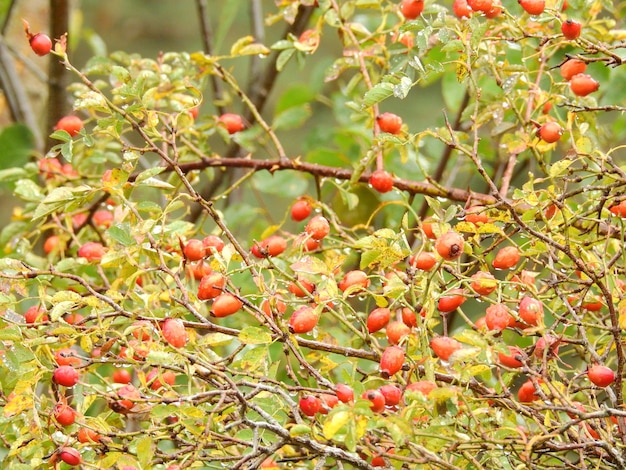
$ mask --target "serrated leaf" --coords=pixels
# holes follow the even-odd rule
[[[50,311],[50,321],[55,322],[73,308],[77,304],[73,301],[62,301],[53,306],[53,307]]]
[[[352,413],[346,410],[340,410],[330,414],[327,419],[324,423],[323,428],[323,434],[326,439],[332,439],[340,430],[344,426],[353,419]]]
[[[130,233],[130,228],[129,224],[118,224],[112,226],[107,230],[107,234],[114,240],[124,246],[131,246],[137,244],[137,242]]]
[[[253,345],[258,344],[266,344],[272,342],[272,337],[270,333],[265,329],[260,327],[246,326],[240,332],[238,336],[239,341],[244,344],[249,344]]]
[[[158,167],[153,167],[143,171],[136,176],[135,182],[139,183],[147,180],[158,175],[167,169],[164,167],[156,166]]]
[[[363,104],[368,107],[373,105],[379,103],[385,99],[393,95],[395,86],[392,84],[387,82],[383,82],[377,84],[365,93],[364,97]]]
[[[572,160],[567,159],[563,159],[551,165],[549,172],[549,177],[556,177],[564,175],[566,171],[571,165],[573,163]]]

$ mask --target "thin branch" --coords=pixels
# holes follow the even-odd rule
[[[213,55],[213,32],[209,17],[207,1],[205,0],[196,0],[196,3],[202,34],[203,49],[206,55]],[[225,114],[225,109],[222,104],[223,98],[223,92],[221,83],[217,76],[214,75],[210,75],[211,83],[215,100],[217,102],[216,107],[219,114]]]

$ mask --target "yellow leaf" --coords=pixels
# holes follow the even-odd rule
[[[332,439],[342,427],[346,425],[353,417],[352,413],[346,410],[342,410],[335,413],[331,414],[324,424],[323,427],[323,434],[326,439]]]
[[[622,299],[618,304],[618,323],[620,328],[622,329],[626,329],[626,299]]]

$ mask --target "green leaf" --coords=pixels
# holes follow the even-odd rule
[[[130,233],[130,224],[125,223],[112,226],[107,230],[107,234],[114,240],[126,247],[131,246],[137,244],[136,240],[135,240]]]
[[[378,103],[391,96],[394,94],[395,85],[387,82],[383,82],[377,84],[365,93],[364,98],[363,104],[368,107]]]
[[[306,105],[290,108],[276,115],[272,125],[272,129],[292,129],[297,128],[304,124],[311,115],[312,113],[309,104],[304,104]]]
[[[22,199],[26,201],[33,202],[38,202],[42,200],[43,196],[42,190],[36,183],[29,179],[23,179],[18,181],[15,185],[14,194],[18,196]]]
[[[282,71],[288,62],[295,53],[296,52],[295,48],[290,48],[288,49],[282,50],[277,59],[276,68],[278,72]]]
[[[275,109],[275,113],[279,114],[288,109],[301,106],[312,102],[315,98],[315,93],[313,93],[308,85],[302,84],[294,84],[287,89],[278,99]]]
[[[36,209],[32,219],[38,219],[46,216],[56,211],[63,209],[66,211],[79,206],[85,203],[90,199],[92,192],[92,188],[86,185],[82,185],[73,188],[65,187],[54,188],[41,202]]]
[[[267,55],[271,52],[267,47],[262,44],[256,42],[255,38],[252,36],[246,36],[236,41],[231,48],[230,53],[232,56],[253,55]]]
[[[249,344],[253,345],[258,344],[266,344],[272,342],[272,338],[269,332],[265,329],[260,327],[246,326],[240,332],[238,336],[240,342],[244,344]]]
[[[27,163],[31,153],[35,146],[33,134],[28,127],[22,124],[15,124],[3,128],[0,134],[0,169],[5,169],[13,167],[22,167]]]
[[[549,172],[550,177],[554,177],[563,176],[567,171],[567,170],[571,165],[573,163],[572,160],[567,159],[563,159],[551,165]]]

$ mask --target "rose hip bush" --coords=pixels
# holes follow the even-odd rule
[[[5,468],[235,468],[626,468],[626,413],[624,403],[626,301],[624,117],[623,31],[616,29],[623,7],[610,2],[580,0],[447,2],[306,0],[277,2],[268,8],[265,26],[271,32],[287,28],[281,39],[264,43],[247,36],[214,54],[165,52],[153,58],[122,52],[91,59],[79,70],[68,58],[65,38],[57,38],[49,59],[61,61],[72,75],[73,117],[58,125],[52,136],[57,143],[24,167],[1,170],[0,179],[23,201],[0,236],[2,391],[1,442]],[[437,124],[422,127],[411,118],[426,94],[441,93],[445,107],[429,110]],[[248,58],[263,71],[248,88],[239,71]],[[294,74],[289,86],[275,87],[277,76]],[[294,77],[313,76],[311,87]]]

